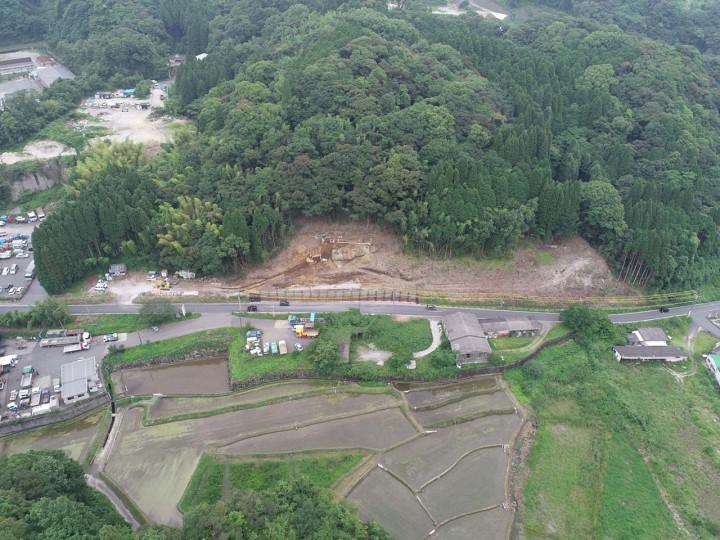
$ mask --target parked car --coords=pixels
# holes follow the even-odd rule
[[[13,284],[8,284],[3,287],[6,290],[11,290],[9,289],[13,288]]]
[[[18,216],[14,218],[15,221],[19,223],[23,223],[27,222],[27,218],[24,216]]]
[[[265,343],[262,348],[263,352],[264,355],[270,354],[270,347],[269,343]]]
[[[20,252],[15,255],[17,259],[18,258],[29,258],[30,256],[28,253]],[[30,251],[32,251],[32,248],[30,248]]]
[[[295,343],[294,346],[295,350],[299,351],[303,351],[304,348],[303,347],[300,343]]]
[[[248,306],[247,307],[247,312],[257,312],[258,310],[258,306],[256,305],[250,305]]]
[[[15,401],[17,397],[18,391],[16,390],[12,390],[10,393],[10,399],[11,401]]]
[[[261,301],[261,297],[259,296],[249,296],[249,302],[259,302]]]
[[[43,388],[41,391],[40,403],[43,404],[49,403],[50,399],[50,392],[49,388]]]
[[[14,275],[15,274],[16,274],[18,269],[18,265],[16,264],[12,264],[10,268],[10,274]]]
[[[279,304],[281,306],[290,306],[290,302],[286,300],[281,300]]]
[[[2,276],[6,276],[9,275],[10,271],[10,268],[8,267],[3,267],[2,272]]]
[[[10,401],[12,402],[8,403],[7,408],[12,412],[16,412],[18,409],[18,407],[15,401]]]
[[[18,287],[15,292],[16,295],[20,295],[24,293],[25,289],[25,287]]]
[[[10,295],[14,295],[16,293],[16,289],[13,287],[12,287],[8,290],[8,294]]]

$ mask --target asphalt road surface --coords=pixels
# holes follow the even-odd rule
[[[531,316],[540,321],[555,322],[559,321],[559,313],[536,311],[526,311],[491,309],[440,307],[433,311],[429,310],[425,306],[407,303],[373,302],[294,302],[288,307],[283,307],[274,302],[253,303],[258,306],[258,313],[307,313],[340,312],[355,308],[367,314],[392,314],[422,316],[440,318],[454,311],[465,311],[475,314],[480,318],[511,317],[515,315]],[[709,314],[720,313],[720,301],[672,308],[666,313],[654,310],[610,315],[611,321],[618,323],[633,323],[680,316],[690,316],[696,326],[720,338],[720,328],[716,327],[708,318]],[[100,304],[102,305],[76,305],[70,306],[71,313],[79,315],[86,314],[103,314],[138,313],[141,305]],[[176,303],[177,308],[184,304],[186,310],[206,314],[226,314],[239,311],[245,312],[248,303]],[[0,306],[0,312],[28,309],[30,304]],[[253,313],[247,313],[248,317],[252,317]]]

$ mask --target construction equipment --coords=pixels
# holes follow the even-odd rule
[[[153,279],[152,282],[153,286],[163,290],[167,290],[171,289],[172,286],[169,280],[170,279],[164,278],[166,279]]]

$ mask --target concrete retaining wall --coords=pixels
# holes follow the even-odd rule
[[[66,409],[50,414],[18,420],[11,423],[5,423],[0,426],[0,437],[6,436],[27,430],[67,421],[76,418],[103,406],[110,402],[110,395],[106,392],[103,393],[76,404]]]

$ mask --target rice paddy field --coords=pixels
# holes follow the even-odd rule
[[[172,395],[191,394],[222,394],[230,392],[228,370],[228,363],[226,358],[213,358],[183,363],[125,370],[113,373],[114,388],[122,395],[141,395],[164,394]]]

